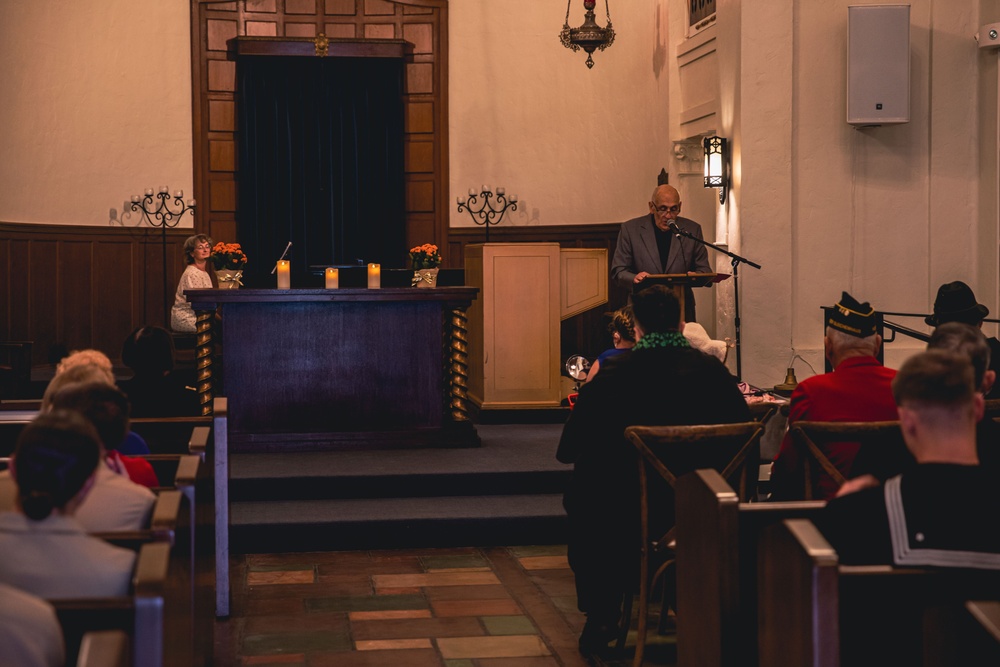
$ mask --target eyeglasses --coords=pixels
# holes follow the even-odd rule
[[[664,206],[656,207],[655,209],[658,213],[662,214],[671,213],[678,213],[682,205],[678,204],[670,207]]]
[[[211,245],[206,243],[202,243],[204,244],[197,244],[194,249],[211,249]]]

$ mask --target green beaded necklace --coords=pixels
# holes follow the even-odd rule
[[[681,332],[651,332],[649,333],[644,333],[640,340],[634,345],[633,349],[637,350],[658,348],[673,347],[685,348],[691,345]]]

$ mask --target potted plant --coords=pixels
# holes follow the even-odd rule
[[[241,279],[243,270],[247,262],[247,256],[243,253],[240,244],[219,242],[212,248],[211,259],[221,289],[236,289],[242,285]]]
[[[432,244],[424,244],[410,249],[409,254],[414,274],[412,284],[417,287],[425,288],[436,287],[439,267],[442,262],[438,247]]]

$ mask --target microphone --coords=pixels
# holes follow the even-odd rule
[[[290,240],[285,249],[277,261],[282,261],[286,256],[288,251],[293,243]],[[277,262],[272,269],[271,274],[275,274],[277,267]]]
[[[673,222],[668,223],[668,228],[675,233],[677,237],[680,237],[681,233],[681,231],[677,225]]]

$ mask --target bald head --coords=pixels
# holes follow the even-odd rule
[[[657,187],[653,192],[652,198],[649,204],[651,213],[657,228],[663,231],[667,231],[670,225],[678,218],[681,208],[680,196],[677,190],[672,186],[665,184]]]
[[[679,201],[680,197],[679,192],[673,186],[666,184],[662,184],[655,188],[651,196],[651,201],[656,201],[659,194],[660,195],[668,196]]]

